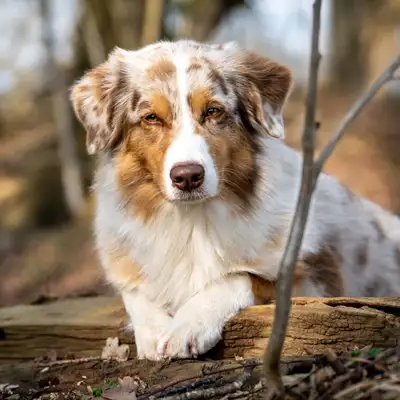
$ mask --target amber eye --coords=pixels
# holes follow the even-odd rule
[[[156,114],[155,113],[151,113],[151,114],[146,115],[144,118],[145,121],[151,123],[160,122],[160,120]]]
[[[215,117],[219,115],[222,111],[221,109],[214,107],[208,107],[206,111],[206,117]]]

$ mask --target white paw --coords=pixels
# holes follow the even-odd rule
[[[222,328],[220,324],[215,324],[216,321],[201,321],[192,317],[185,318],[181,315],[177,314],[174,319],[169,329],[159,342],[157,352],[160,358],[194,358],[201,354],[205,353],[217,344],[221,338]]]
[[[172,318],[167,315],[159,314],[145,324],[141,325],[134,325],[134,330],[137,353],[137,359],[146,359],[154,361],[160,361],[162,358],[156,349],[160,340],[165,334],[168,328],[171,324]]]

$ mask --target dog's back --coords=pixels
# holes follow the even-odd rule
[[[396,296],[400,294],[400,219],[368,200],[354,194],[331,177],[323,174],[320,179],[313,201],[313,207],[310,215],[311,221],[308,229],[317,233],[318,237],[317,242],[321,243],[321,249],[328,248],[336,255],[338,262],[340,262],[344,285],[344,294],[348,296],[358,296],[375,297]],[[323,276],[320,263],[315,268]]]

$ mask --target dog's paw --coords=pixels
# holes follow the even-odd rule
[[[136,345],[138,359],[145,359],[153,361],[159,361],[163,358],[158,351],[158,345],[162,337],[164,336],[172,322],[172,318],[167,315],[161,315],[161,314],[154,317],[154,319],[149,323],[145,325],[134,326],[135,341]]]
[[[159,342],[157,352],[159,358],[195,358],[199,355],[205,353],[217,344],[221,337],[222,330],[219,325],[212,324],[205,321],[200,321],[194,318],[182,318],[177,315],[166,333]]]

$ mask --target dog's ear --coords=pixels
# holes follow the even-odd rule
[[[247,51],[243,51],[235,55],[235,81],[238,92],[239,101],[242,102],[242,106],[247,112],[250,124],[258,131],[266,132],[273,137],[284,138],[284,132],[282,112],[292,86],[292,73],[288,67],[255,53]]]
[[[129,84],[124,67],[124,51],[116,47],[110,54],[107,61],[89,71],[76,83],[72,86],[70,96],[74,111],[77,117],[85,129],[87,150],[90,155],[112,147],[118,140],[122,132],[122,126],[126,110],[127,97],[129,93]]]

